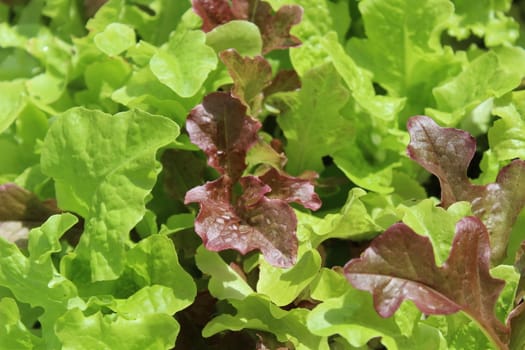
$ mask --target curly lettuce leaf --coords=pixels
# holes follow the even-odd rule
[[[459,39],[466,39],[469,35],[473,34],[484,39],[485,44],[489,47],[500,45],[510,45],[515,42],[519,34],[518,30],[519,26],[513,18],[504,14],[510,9],[512,2],[508,0],[496,1],[484,0],[473,2],[466,0],[454,0],[455,11],[454,20],[448,32]]]
[[[17,350],[28,350],[33,349],[38,345],[38,340],[25,326],[20,319],[20,313],[16,301],[11,298],[6,297],[0,299],[0,323],[2,326],[0,329],[0,342],[3,348]]]
[[[422,312],[429,315],[450,314],[461,310],[474,319],[493,343],[502,349],[506,349],[509,339],[509,329],[495,316],[494,309],[498,297],[505,284],[503,280],[493,278],[489,272],[490,254],[489,237],[486,228],[477,217],[466,217],[458,222],[450,254],[446,262],[440,268],[435,265],[434,254],[429,239],[416,234],[405,224],[395,224],[373,241],[370,247],[357,259],[351,260],[344,268],[346,277],[353,286],[359,289],[369,291],[374,297],[374,307],[381,316],[388,317],[394,314],[404,299],[412,300]]]
[[[455,230],[455,226],[458,221],[465,216],[472,215],[469,203],[465,202],[457,202],[448,207],[446,210],[436,205],[436,201],[431,199],[424,199],[415,205],[404,209],[402,221],[409,226],[417,233],[430,238],[436,260],[438,266],[442,265],[449,255]]]
[[[56,329],[57,334],[61,341],[64,349],[102,349],[106,350],[123,348],[130,349],[166,350],[172,348],[179,330],[178,322],[172,316],[162,313],[151,313],[139,316],[127,318],[108,315],[98,312],[92,315],[86,316],[78,309],[72,309],[63,315],[57,322]],[[152,305],[159,301],[151,300]]]
[[[195,230],[203,240],[205,247],[213,251],[218,251],[233,248],[244,254],[258,248],[263,254],[268,262],[275,266],[290,267],[295,263],[297,252],[297,238],[295,234],[297,222],[294,212],[287,202],[280,199],[269,199],[264,195],[272,190],[255,176],[241,178],[241,184],[244,190],[243,194],[232,204],[231,184],[227,177],[222,177],[217,180],[195,188],[187,192],[185,202],[187,203],[196,202],[200,204],[200,210],[195,223]]]
[[[433,105],[432,89],[441,82],[460,70],[460,62],[454,55],[450,48],[443,48],[440,42],[440,35],[445,29],[453,13],[453,6],[451,2],[446,0],[384,0],[378,1],[368,0],[359,2],[359,9],[362,15],[367,39],[351,38],[348,43],[347,51],[358,65],[372,72],[374,81],[380,84],[390,95],[403,97],[407,98],[405,107],[401,115],[401,124],[409,116],[423,112],[425,107]]]
[[[502,64],[501,59],[496,53],[489,51],[473,59],[458,75],[444,83],[432,89],[432,93],[435,99],[439,112],[435,112],[432,108],[424,110],[432,114],[447,124],[453,125],[463,118],[467,112],[479,105],[484,101],[493,97],[499,97],[511,91],[520,84],[522,71],[517,71]],[[523,53],[518,51],[513,55],[523,57]],[[414,111],[414,115],[422,112],[420,111]]]
[[[341,115],[340,111],[348,100],[349,95],[334,67],[330,63],[311,70],[306,73],[302,80],[302,88],[297,92],[291,92],[279,94],[281,114],[277,120],[287,139],[285,150],[288,158],[287,171],[293,175],[299,174],[306,170],[312,170],[320,172],[323,168],[322,157],[328,155],[332,155],[342,148],[344,144],[340,140],[351,138],[354,130],[351,123]]]
[[[9,289],[17,301],[29,304],[33,307],[40,307],[45,311],[39,318],[42,331],[42,339],[49,348],[55,348],[59,346],[59,341],[55,333],[54,327],[56,319],[74,305],[84,305],[78,297],[77,287],[57,271],[51,256],[54,253],[60,252],[62,248],[59,240],[62,235],[77,222],[77,218],[71,214],[52,215],[41,227],[30,230],[29,237],[28,258],[14,245],[0,238],[0,285]]]
[[[418,313],[413,306],[407,304],[398,313],[412,320],[406,323],[394,317],[388,318],[381,317],[374,312],[370,295],[354,289],[349,289],[343,295],[327,299],[312,310],[307,317],[307,327],[314,335],[329,337],[337,334],[344,338],[353,347],[357,348],[364,347],[372,339],[380,337],[382,343],[386,348],[394,350],[427,348],[443,350],[447,349],[445,341],[437,329],[421,324],[415,324],[414,320]],[[409,328],[411,333],[405,334]]]
[[[204,83],[210,72],[216,68],[218,60],[214,50],[205,43],[206,37],[203,32],[195,30],[178,30],[171,36],[167,45],[158,50],[151,59],[149,65],[151,70],[158,79],[181,97],[190,97],[195,95],[200,90]]]
[[[294,345],[296,350],[305,350],[312,349],[327,350],[329,349],[327,337],[320,336],[312,334],[306,326],[306,318],[309,312],[307,309],[297,308],[290,311],[286,311],[276,306],[263,296],[255,294],[247,296],[244,300],[231,299],[230,302],[236,311],[235,315],[222,314],[216,317],[209,322],[203,330],[203,336],[209,337],[222,331],[227,330],[255,329],[269,332],[274,334],[280,342],[290,341]]]
[[[120,23],[115,22],[109,24],[102,32],[98,33],[94,36],[94,43],[101,51],[110,56],[115,56],[120,54],[125,51],[136,43],[135,31],[130,26]]]
[[[481,218],[490,233],[492,262],[496,263],[504,259],[511,229],[525,203],[525,160],[514,160],[499,172],[496,182],[482,186],[472,184],[467,176],[467,169],[476,149],[476,143],[473,137],[466,132],[457,129],[440,127],[430,118],[423,116],[417,116],[410,119],[408,123],[408,128],[411,138],[407,151],[410,157],[416,161],[427,170],[437,176],[440,182],[441,190],[441,204],[446,208],[458,201],[467,201],[471,203],[473,214]]]
[[[44,141],[41,160],[42,172],[54,178],[57,195],[58,205],[61,209],[74,211],[85,218],[85,230],[80,242],[76,249],[77,258],[89,262],[93,280],[105,280],[117,278],[123,270],[125,263],[125,247],[130,230],[140,221],[145,211],[144,200],[152,188],[160,169],[159,163],[155,159],[155,153],[161,147],[175,140],[179,132],[178,126],[169,119],[137,111],[129,111],[113,116],[97,111],[93,111],[81,108],[75,108],[67,111],[53,123]]]

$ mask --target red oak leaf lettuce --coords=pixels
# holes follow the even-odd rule
[[[431,118],[424,116],[411,117],[408,123],[408,129],[411,139],[407,149],[408,155],[427,170],[438,177],[441,187],[441,205],[445,208],[458,201],[467,201],[471,203],[473,214],[480,218],[486,226],[490,234],[492,262],[496,264],[505,258],[509,235],[519,213],[525,204],[525,160],[515,160],[501,170],[497,177],[496,182],[484,186],[472,184],[467,176],[467,169],[476,149],[475,139],[465,131],[451,128],[443,128],[436,124]]]
[[[227,174],[233,182],[237,181],[246,167],[245,159],[247,151],[258,139],[257,132],[261,127],[261,123],[246,115],[246,108],[239,99],[233,98],[229,93],[217,92],[204,97],[203,102],[195,107],[190,113],[186,122],[186,128],[190,136],[190,140],[205,152],[208,157],[208,164],[216,169],[222,174]]]
[[[321,207],[321,202],[318,196],[314,191],[314,187],[310,178],[300,178],[281,173],[274,168],[272,168],[259,177],[264,183],[270,186],[272,192],[268,193],[268,198],[276,198],[281,199],[287,202],[295,202],[300,204],[309,209],[316,210]],[[313,177],[317,177],[316,173]]]
[[[496,317],[494,310],[497,299],[504,285],[504,281],[492,278],[489,272],[490,255],[489,236],[485,226],[477,217],[472,216],[464,218],[458,222],[449,257],[441,267],[436,266],[432,246],[428,238],[415,233],[406,225],[402,223],[395,224],[374,240],[358,259],[351,260],[344,268],[344,272],[349,282],[356,288],[373,293],[375,310],[383,317],[389,317],[397,310],[403,300],[411,300],[423,313],[431,315],[449,314],[462,310],[479,323],[486,333],[499,348],[506,349],[509,338],[509,331]]]
[[[193,9],[203,20],[202,30],[208,32],[220,25],[233,20],[247,20],[257,25],[261,33],[263,44],[263,53],[267,53],[275,49],[283,49],[296,46],[300,44],[300,40],[290,34],[291,27],[299,23],[302,16],[302,8],[295,5],[287,5],[283,6],[275,13],[268,2],[257,0],[232,0],[230,6],[230,1],[226,0],[192,0]]]
[[[267,261],[275,266],[290,267],[295,263],[297,251],[297,239],[295,233],[297,221],[292,209],[284,200],[268,198],[264,195],[272,190],[256,177],[251,176],[241,178],[240,182],[244,190],[243,194],[236,200],[232,201],[231,184],[226,176],[214,181],[188,191],[186,195],[186,203],[195,202],[200,203],[200,210],[195,223],[195,230],[201,237],[206,248],[213,251],[218,251],[233,248],[244,254],[255,249],[260,249]]]
[[[215,251],[227,249],[235,249],[244,254],[258,248],[269,263],[281,267],[290,267],[296,262],[298,244],[296,234],[297,220],[294,212],[288,203],[295,202],[315,211],[321,206],[321,202],[314,190],[312,182],[316,175],[305,178],[295,178],[274,168],[265,171],[261,176],[243,175],[246,165],[247,152],[254,144],[264,142],[258,138],[257,132],[261,126],[259,122],[246,115],[246,108],[240,100],[227,93],[212,93],[204,98],[203,103],[195,107],[188,116],[186,127],[192,142],[202,149],[208,157],[208,163],[223,175],[216,180],[191,189],[186,193],[185,203],[199,203],[200,209],[195,222],[195,231],[201,237],[206,248]],[[241,193],[234,186],[240,183]]]

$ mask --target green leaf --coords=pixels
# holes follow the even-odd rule
[[[525,96],[523,91],[512,93],[513,100],[506,104],[500,105],[499,102],[492,112],[499,117],[488,131],[488,135],[490,151],[501,165],[503,161],[508,161],[517,158],[525,159],[525,120],[523,116],[525,111],[519,103]]]
[[[292,33],[302,41],[301,45],[290,50],[290,56],[293,66],[300,76],[303,76],[308,70],[327,62],[329,54],[324,50],[319,50],[319,41],[325,34],[335,29],[340,40],[344,39],[346,32],[345,24],[350,22],[348,4],[344,1],[336,3],[326,1],[306,0],[299,0],[297,1],[272,1],[274,8],[278,8],[284,4],[298,4],[304,9],[303,17],[300,23],[292,28]]]
[[[172,349],[179,330],[179,325],[172,316],[161,313],[151,313],[128,319],[111,314],[105,316],[100,312],[87,317],[78,309],[72,309],[58,320],[56,326],[56,332],[62,343],[62,350],[84,350],[92,349],[109,350],[125,348],[131,350],[157,350]]]
[[[348,90],[343,86],[341,80],[332,65],[327,64],[307,72],[303,78],[301,91],[297,92],[283,93],[289,96],[286,106],[283,106],[284,112],[277,120],[283,130],[287,140],[286,153],[288,157],[287,171],[295,176],[306,170],[312,170],[320,172],[323,168],[322,161],[323,156],[332,154],[342,147],[341,139],[348,138],[352,133],[352,125],[340,115],[340,110],[349,98]]]
[[[191,99],[181,99],[175,92],[165,85],[161,83],[153,73],[148,65],[146,67],[133,71],[131,76],[125,85],[113,91],[111,99],[116,102],[124,105],[131,109],[141,109],[150,113],[163,115],[171,118],[182,125],[188,113],[198,101]]]
[[[70,306],[84,304],[78,297],[77,289],[73,283],[62,275],[58,273],[51,258],[51,254],[61,251],[60,237],[77,222],[77,218],[69,213],[50,217],[41,227],[31,230],[29,237],[29,257],[24,256],[15,245],[0,238],[0,286],[7,287],[18,301],[29,304],[34,307],[42,307],[45,312],[39,319],[42,329],[42,336],[48,347],[53,348],[59,345],[53,328],[56,318],[63,314]]]
[[[0,132],[2,132],[8,128],[18,117],[25,105],[26,98],[25,97],[26,94],[24,85],[22,81],[0,81]]]
[[[436,200],[431,199],[424,199],[414,206],[410,207],[403,207],[404,212],[402,221],[412,228],[417,233],[430,238],[436,260],[436,264],[439,266],[443,264],[449,256],[455,232],[456,223],[465,216],[472,215],[471,210],[470,203],[466,202],[457,202],[446,209],[437,206]]]
[[[3,327],[0,327],[0,343],[3,349],[22,350],[29,350],[35,347],[37,340],[35,336],[29,332],[22,322],[21,323],[18,307],[14,299],[8,297],[0,299],[0,323]]]
[[[262,38],[258,27],[254,24],[250,22],[242,20],[233,20],[215,28],[206,34],[206,44],[214,49],[217,54],[228,49],[235,49],[241,56],[253,56],[260,55],[262,50]]]
[[[319,238],[313,240],[314,242],[323,241],[330,238],[335,238],[359,240],[372,238],[386,228],[376,223],[361,198],[366,196],[366,192],[359,188],[354,188],[349,191],[346,203],[344,204],[339,213],[331,214],[327,214],[323,219],[322,226],[313,231]]]
[[[332,298],[336,298],[340,297],[352,288],[339,268],[330,269],[323,267],[310,285],[310,295],[314,300],[325,301]]]
[[[190,97],[196,94],[202,86],[208,75],[217,66],[218,60],[214,50],[205,44],[206,36],[202,31],[176,31],[169,41],[167,47],[158,51],[152,58],[150,62],[150,67],[155,76],[164,84],[182,97]]]
[[[136,40],[135,33],[133,29],[127,25],[120,23],[111,23],[101,32],[94,36],[94,40],[95,44],[101,51],[110,56],[115,56],[120,54],[135,44]]]
[[[171,239],[163,235],[152,235],[142,240],[129,251],[126,256],[128,263],[126,268],[132,271],[135,282],[144,287],[158,285],[166,286],[176,299],[170,301],[170,309],[163,311],[157,311],[172,314],[184,308],[192,303],[196,294],[196,286],[191,276],[183,269],[179,263],[177,253]]]
[[[513,72],[503,68],[497,54],[491,52],[487,52],[471,61],[461,73],[451,80],[433,89],[433,93],[437,103],[437,109],[443,113],[436,113],[435,117],[447,124],[456,124],[465,113],[490,97],[499,97],[512,90],[520,84],[521,80],[521,76],[517,75]],[[428,112],[432,112],[431,108]]]
[[[438,331],[425,325],[417,325],[410,337],[404,336],[402,327],[405,323],[397,324],[395,317],[383,318],[372,310],[372,297],[354,289],[350,289],[341,296],[328,299],[314,308],[307,317],[307,327],[314,334],[327,337],[337,334],[343,337],[354,347],[360,347],[366,345],[372,338],[381,337],[381,343],[390,350],[419,349],[423,348],[434,349],[445,349],[443,341]],[[406,308],[405,313],[413,312],[413,306]]]
[[[359,8],[363,18],[367,39],[351,38],[346,49],[358,65],[372,72],[375,81],[381,85],[391,96],[407,97],[406,105],[402,113],[400,123],[404,123],[409,116],[423,113],[424,108],[433,105],[431,89],[459,70],[459,61],[454,55],[450,48],[443,48],[440,43],[440,36],[454,12],[452,2],[445,0],[367,0],[359,2]]]
[[[218,253],[209,251],[201,245],[197,250],[195,257],[197,265],[202,272],[209,275],[210,277],[208,288],[211,294],[218,299],[243,299],[255,292],[253,290],[248,284],[235,270],[224,262]]]
[[[446,340],[446,350],[452,350],[475,349],[481,349],[494,350],[496,349],[483,332],[478,325],[462,312],[457,313],[445,316],[440,316],[432,315],[422,322],[438,330]]]
[[[257,284],[257,292],[268,296],[272,302],[279,306],[284,306],[290,304],[305,288],[315,277],[321,266],[321,258],[317,250],[310,249],[299,255],[297,263],[292,267],[287,269],[283,269],[272,266],[263,259],[260,259],[259,271],[259,278]]]
[[[479,37],[484,38],[485,44],[490,47],[500,45],[509,45],[515,42],[519,34],[518,30],[519,26],[511,16],[505,16],[504,12],[508,11],[512,3],[510,0],[502,0],[498,1],[484,0],[473,2],[466,0],[454,0],[455,12],[455,20],[448,32],[459,39],[467,39],[471,33]]]
[[[145,211],[144,200],[154,184],[160,167],[155,158],[156,149],[173,141],[179,133],[179,127],[169,119],[137,111],[129,111],[112,116],[99,111],[92,111],[81,108],[75,108],[66,112],[51,126],[43,145],[41,163],[43,172],[55,179],[55,183],[59,208],[76,212],[85,218],[85,231],[76,250],[79,259],[89,261],[93,280],[104,280],[117,278],[124,268],[125,260],[124,252],[129,232],[140,220]]]
[[[49,25],[63,40],[68,40],[72,36],[80,37],[85,34],[84,20],[79,3],[74,0],[50,0],[45,2],[45,5],[41,12],[48,17],[51,21]]]
[[[326,337],[314,335],[306,328],[306,318],[309,312],[307,309],[296,308],[290,311],[286,311],[276,306],[262,296],[253,294],[248,296],[242,300],[231,299],[230,302],[237,311],[235,316],[224,314],[218,316],[210,321],[203,330],[203,336],[209,337],[222,331],[227,330],[255,329],[270,332],[276,335],[277,339],[282,342],[291,341],[297,350],[306,350],[310,349],[327,350],[329,349]]]
[[[506,265],[498,265],[490,270],[491,275],[495,278],[503,279],[506,283],[500,295],[496,304],[496,310],[495,308],[496,315],[501,322],[505,322],[513,308],[519,281],[520,277],[520,273],[516,270],[514,266]]]

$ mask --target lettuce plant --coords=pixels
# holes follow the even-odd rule
[[[516,350],[525,348],[525,155],[524,34],[525,7],[518,1],[410,0],[53,0],[0,1],[0,349],[481,349]]]

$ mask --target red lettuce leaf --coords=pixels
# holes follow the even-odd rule
[[[518,215],[525,204],[525,160],[515,160],[501,170],[497,177],[496,182],[482,186],[472,184],[467,176],[467,169],[476,149],[476,143],[474,138],[466,132],[451,128],[443,128],[436,124],[431,118],[424,116],[417,116],[409,119],[408,128],[411,140],[407,150],[408,155],[430,172],[438,177],[441,187],[441,204],[445,208],[458,201],[469,201],[472,205],[473,214],[480,218],[486,226],[490,234],[491,246],[491,259],[494,264],[500,262],[505,258],[510,232]]]
[[[218,179],[187,191],[185,203],[197,202],[201,207],[195,223],[195,231],[201,237],[206,248],[213,251],[218,251],[228,249],[234,249],[244,254],[255,249],[259,249],[270,264],[280,267],[290,267],[295,263],[297,252],[297,239],[295,234],[297,222],[294,212],[284,200],[268,198],[264,195],[271,191],[270,187],[254,176],[249,176],[239,179],[244,193],[236,200],[232,200],[232,183],[228,177],[223,176]]]
[[[220,25],[236,19],[232,11],[230,4],[225,0],[192,0],[192,6],[195,13],[201,17],[203,21],[202,28],[203,32],[208,32]]]
[[[257,131],[261,128],[261,123],[246,115],[246,107],[237,99],[233,97],[228,93],[216,92],[204,97],[203,102],[191,110],[186,122],[186,127],[191,141],[205,152],[208,157],[208,164],[213,167],[222,174],[227,174],[233,183],[239,179],[246,167],[245,159],[248,150],[258,139]]]
[[[294,202],[298,203],[305,207],[314,210],[321,208],[321,201],[318,195],[315,193],[311,178],[303,178],[290,176],[290,175],[281,173],[275,169],[272,168],[258,178],[261,180],[271,188],[271,192],[267,196],[271,198],[281,199],[289,203]],[[314,178],[318,175],[314,174]]]
[[[272,70],[268,61],[261,56],[257,56],[253,58],[247,57],[242,57],[237,51],[230,49],[220,53],[220,58],[227,67],[229,74],[232,78],[234,83],[234,87],[231,94],[242,101],[249,109],[253,117],[260,113],[263,96],[262,90],[271,84],[272,76]]]
[[[275,13],[270,5],[267,1],[253,0],[232,0],[230,5],[228,0],[192,0],[193,9],[203,20],[202,30],[207,32],[220,25],[236,19],[239,20],[246,20],[254,23],[260,30],[263,42],[263,54],[271,51],[275,49],[283,49],[296,46],[300,44],[300,40],[289,33],[292,26],[300,22],[302,15],[302,8],[295,5],[287,5],[283,6]]]
[[[464,218],[458,222],[449,257],[442,267],[436,267],[432,246],[428,238],[415,233],[406,225],[402,223],[395,224],[381,235],[377,237],[358,259],[351,260],[344,268],[346,278],[356,288],[373,293],[375,310],[383,317],[389,317],[398,309],[402,301],[406,299],[411,300],[424,314],[449,314],[461,310],[477,321],[486,333],[499,348],[506,349],[509,338],[509,330],[496,317],[494,311],[497,299],[504,285],[504,281],[492,278],[489,272],[490,249],[488,232],[482,222],[474,216]]]

